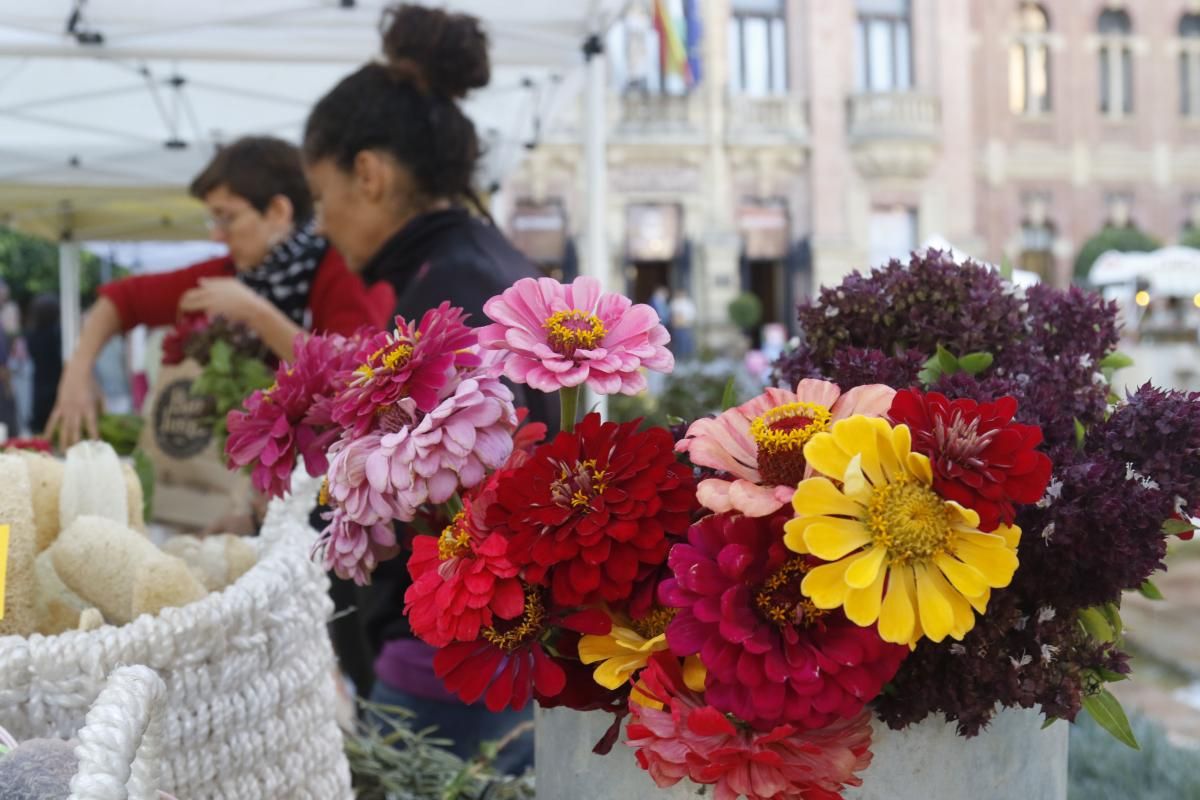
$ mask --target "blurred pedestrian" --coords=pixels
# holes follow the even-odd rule
[[[672,348],[677,358],[683,360],[689,359],[694,355],[695,347],[694,329],[697,315],[697,309],[694,303],[686,291],[681,288],[672,293],[670,309]]]
[[[41,294],[34,298],[29,307],[26,341],[30,359],[33,365],[32,392],[32,406],[30,420],[31,431],[41,431],[45,429],[54,404],[63,369],[60,308],[58,298],[51,294]]]

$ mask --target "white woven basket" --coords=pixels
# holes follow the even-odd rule
[[[78,732],[75,752],[79,763],[68,800],[159,800],[159,792],[162,724],[165,687],[158,675],[146,666],[122,667],[115,671],[87,715],[84,727]]]
[[[0,637],[0,724],[20,739],[51,735],[69,738],[81,729],[87,712],[114,667],[139,663],[155,670],[166,684],[166,703],[161,740],[161,789],[186,800],[271,800],[275,798],[337,800],[351,797],[349,771],[335,714],[333,655],[325,624],[332,610],[326,577],[307,555],[313,536],[307,521],[318,488],[314,480],[298,477],[289,498],[273,503],[258,541],[259,562],[229,588],[183,608],[168,608],[156,616],[144,615],[127,625],[59,636]]]

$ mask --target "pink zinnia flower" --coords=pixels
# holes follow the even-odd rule
[[[780,725],[765,733],[735,723],[686,686],[678,660],[666,654],[657,654],[642,672],[639,691],[662,705],[662,709],[630,703],[631,721],[627,728],[628,746],[635,748],[637,760],[659,787],[669,787],[686,778],[696,783],[714,785],[714,800],[773,800],[784,797],[799,800],[838,800],[844,787],[862,785],[856,774],[870,766],[871,716],[865,711],[848,720],[838,720],[817,731],[802,731],[790,725]]]
[[[859,386],[843,394],[835,383],[806,378],[798,384],[795,392],[773,388],[742,405],[728,410],[716,417],[697,420],[689,428],[685,438],[676,445],[676,451],[687,453],[693,464],[713,468],[729,474],[733,479],[710,478],[700,482],[696,495],[703,506],[715,512],[737,511],[750,516],[767,516],[790,503],[798,482],[812,475],[803,455],[804,444],[816,434],[828,429],[834,422],[853,415],[884,416],[891,404],[896,390],[880,384]]]
[[[802,579],[816,562],[788,551],[783,542],[783,525],[790,513],[785,512],[763,519],[731,513],[707,516],[689,528],[687,543],[674,545],[667,561],[674,574],[659,586],[660,603],[680,609],[666,630],[668,644],[675,656],[699,655],[706,669],[706,702],[763,730],[785,723],[812,730],[858,714],[895,674],[909,649],[884,642],[874,628],[858,627],[839,611],[820,611],[801,592]]]
[[[641,368],[669,373],[675,362],[666,345],[670,338],[651,306],[635,304],[620,294],[603,292],[594,278],[580,277],[568,286],[549,278],[525,278],[484,304],[484,313],[495,322],[479,330],[480,343],[486,348],[510,351],[510,357],[505,362],[505,374],[514,381],[546,393],[585,384],[598,394],[636,394],[647,387]]]
[[[458,370],[478,367],[481,362],[477,349],[478,341],[476,332],[465,324],[466,313],[444,301],[438,308],[426,312],[416,326],[401,317],[396,318],[394,331],[377,334],[362,345],[358,352],[360,363],[348,385],[337,399],[332,416],[340,424],[361,434],[373,427],[380,411],[389,408],[402,398],[411,396],[418,410],[429,412],[443,399],[445,389]]]
[[[333,570],[340,578],[352,580],[360,586],[370,583],[370,575],[380,563],[395,557],[400,552],[391,523],[381,521],[368,525],[363,525],[349,518],[345,511],[336,508],[324,516],[330,522],[313,548],[313,557],[319,552],[323,552],[322,565],[326,571]]]
[[[289,490],[291,477],[298,456],[303,458],[306,470],[313,477],[324,474],[328,467],[326,452],[339,434],[327,412],[329,400],[344,384],[356,341],[338,335],[324,336],[300,336],[295,341],[293,363],[279,365],[274,386],[254,393],[244,402],[244,408],[231,411],[227,416],[228,438],[225,450],[231,467],[252,466],[252,483],[260,491],[273,496],[281,496]]]

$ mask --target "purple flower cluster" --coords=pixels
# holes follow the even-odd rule
[[[1200,509],[1200,396],[1142,387],[1110,414],[1109,387],[1099,374],[1102,360],[1118,343],[1115,305],[1076,288],[1063,291],[1041,286],[1015,291],[990,269],[970,262],[958,265],[933,250],[902,265],[896,261],[866,276],[856,273],[798,309],[804,343],[777,363],[777,374],[786,386],[803,377],[824,377],[843,387],[879,382],[900,389],[917,384],[920,366],[941,346],[958,356],[984,350],[995,357],[989,368],[975,376],[962,372],[942,377],[929,389],[985,403],[1008,395],[1018,400],[1017,421],[1040,426],[1055,470],[1043,502],[1020,509],[1016,522],[1021,527],[1020,564],[1010,588],[994,593],[987,613],[962,642],[922,643],[905,662],[879,706],[880,715],[895,728],[914,722],[937,710],[958,721],[961,733],[976,734],[992,715],[997,704],[1031,707],[1039,704],[1047,715],[1073,720],[1086,693],[1095,688],[1097,670],[1127,673],[1126,655],[1116,646],[1091,640],[1076,621],[1080,609],[1119,601],[1122,592],[1139,588],[1162,564],[1167,549],[1162,524],[1176,512]],[[1083,447],[1077,443],[1076,422],[1087,430]]]

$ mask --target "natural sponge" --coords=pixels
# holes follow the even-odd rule
[[[6,570],[4,618],[0,620],[0,635],[28,635],[36,630],[37,621],[35,607],[36,584],[34,560],[37,534],[30,497],[30,483],[25,463],[20,456],[0,453],[0,523],[9,525],[9,541]]]
[[[128,623],[143,613],[156,613],[167,606],[182,606],[200,599],[207,594],[207,590],[191,573],[182,560],[162,553],[148,540],[125,525],[102,517],[80,516],[63,531],[51,549],[55,570],[64,583],[76,594],[99,609],[107,621],[118,625]]]
[[[40,553],[50,546],[59,533],[59,498],[61,491],[63,476],[63,463],[46,454],[33,451],[20,451],[19,455],[25,463],[29,476],[33,510],[37,532],[36,551]]]
[[[59,577],[54,567],[51,552],[47,551],[37,555],[35,559],[36,592],[37,631],[45,636],[54,635],[78,627],[81,613],[90,606],[68,588]]]
[[[129,522],[128,491],[124,474],[119,458],[111,446],[104,442],[84,441],[73,446],[67,451],[59,503],[59,524],[61,529],[66,529],[80,516],[89,515],[103,517],[123,524]]]
[[[220,591],[235,581],[256,563],[257,555],[253,547],[241,537],[229,533],[204,537],[180,535],[168,539],[162,546],[164,552],[181,558],[209,591]]]

